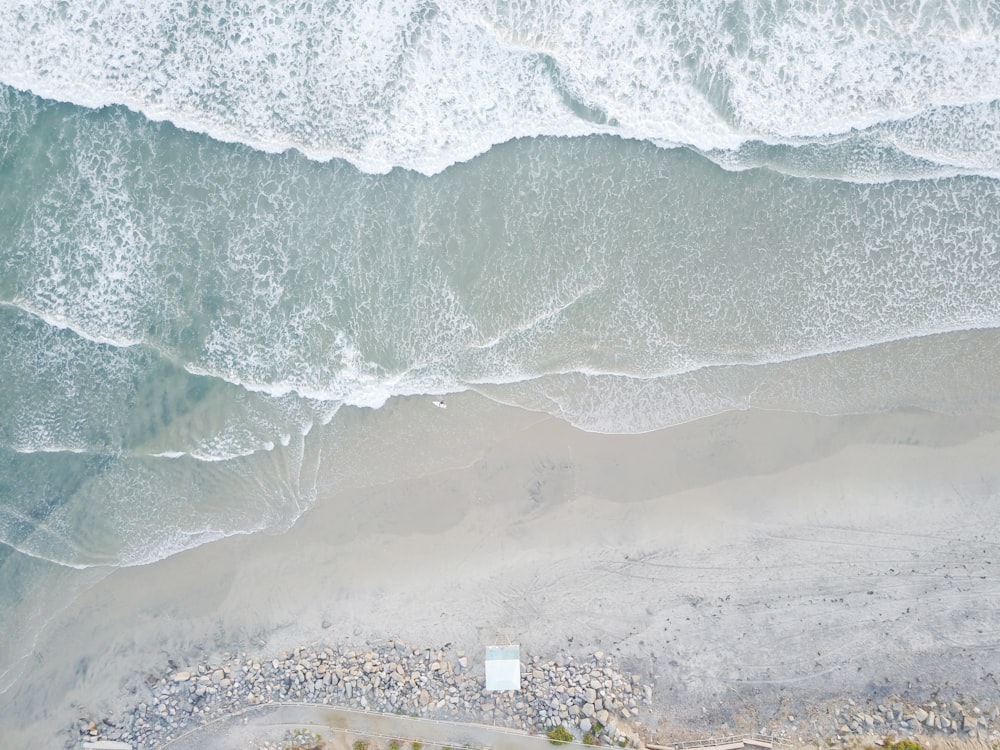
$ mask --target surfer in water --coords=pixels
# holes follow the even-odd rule
[[[446,409],[447,405],[443,399],[439,399],[432,401],[433,405],[437,407],[442,409]]]

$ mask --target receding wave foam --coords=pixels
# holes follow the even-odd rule
[[[218,13],[177,2],[141,4],[120,0],[99,5],[48,1],[0,8],[0,81],[47,97],[93,107],[121,103],[150,117],[268,151],[299,150],[313,159],[344,158],[366,172],[381,173],[398,166],[431,174],[513,138],[525,136],[609,134],[699,149],[732,169],[758,165],[863,181],[968,173],[995,175],[1000,167],[998,92],[1000,88],[1000,19],[992,3],[945,2],[934,6],[789,6],[767,2],[602,2],[508,3],[485,0],[232,4]],[[812,146],[810,164],[802,164],[802,146]],[[843,139],[861,148],[833,147]]]

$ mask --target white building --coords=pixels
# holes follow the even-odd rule
[[[487,647],[485,661],[486,689],[490,691],[520,690],[520,654],[518,645]]]

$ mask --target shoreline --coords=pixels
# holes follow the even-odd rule
[[[552,418],[461,394],[440,411],[426,399],[400,399],[377,411],[349,410],[326,448],[318,502],[285,534],[229,537],[141,568],[59,573],[69,608],[52,614],[35,641],[29,667],[7,694],[0,712],[0,739],[5,746],[26,747],[48,733],[59,736],[80,714],[82,704],[94,716],[117,716],[133,702],[129,692],[170,669],[169,660],[211,664],[224,653],[277,654],[317,639],[358,648],[392,638],[413,644],[461,643],[470,655],[503,633],[540,657],[600,651],[653,687],[657,709],[679,726],[720,726],[750,712],[765,720],[839,697],[927,701],[933,690],[988,700],[998,691],[989,658],[1000,591],[996,455],[1000,455],[1000,432],[990,416],[951,417],[915,411],[836,417],[757,411],[733,412],[655,433],[622,437],[584,433]]]

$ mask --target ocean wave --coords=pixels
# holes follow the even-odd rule
[[[345,159],[367,173],[384,173],[397,166],[431,175],[509,140],[525,136],[610,134],[700,150],[730,168],[810,169],[789,152],[808,146],[816,152],[815,174],[861,181],[963,174],[997,175],[1000,164],[998,97],[1000,89],[1000,21],[987,4],[942,3],[939,7],[788,7],[767,2],[684,2],[668,6],[649,0],[612,4],[595,2],[499,3],[494,0],[395,0],[386,3],[230,4],[192,14],[180,1],[148,5],[120,0],[97,6],[51,2],[11,3],[0,9],[0,82],[43,96],[94,108],[119,103],[152,118],[273,153],[295,148],[314,160]],[[839,140],[862,145],[877,142],[886,153],[860,165],[830,144]]]
[[[54,329],[70,331],[81,339],[96,344],[109,346],[117,348],[127,348],[141,346],[151,347],[151,342],[147,340],[118,337],[99,329],[95,330],[76,319],[67,315],[46,310],[25,300],[15,299],[11,300],[0,300],[0,307],[5,307],[18,312],[30,315]]]

